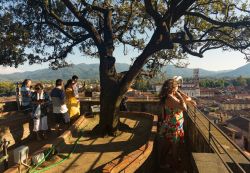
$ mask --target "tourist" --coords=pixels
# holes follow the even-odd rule
[[[68,112],[68,109],[65,102],[65,94],[63,90],[63,80],[61,79],[57,79],[56,82],[56,87],[53,89],[52,90],[50,94],[52,102],[53,108],[53,112],[56,124],[56,130],[58,134],[59,132],[59,126],[65,123],[69,123],[70,120]]]
[[[46,133],[48,129],[47,118],[48,111],[49,107],[50,100],[49,96],[43,89],[43,85],[40,83],[39,83],[35,85],[35,90],[32,94],[31,99],[32,97],[33,109],[33,114],[34,128],[33,130],[36,134],[36,138],[37,140],[41,140],[40,135],[45,139],[47,139],[47,137]]]
[[[71,118],[75,118],[80,115],[80,103],[78,99],[75,95],[73,88],[74,84],[72,80],[70,80],[72,79],[68,80],[65,86],[66,103],[70,117]]]
[[[21,109],[24,110],[28,110],[30,109],[31,111],[31,89],[30,91],[31,83],[32,83],[30,79],[26,79],[22,82],[21,91]]]
[[[77,84],[78,80],[78,76],[74,75],[72,77],[73,86],[74,94],[77,99],[79,99],[79,93],[78,82]]]
[[[167,166],[165,160],[166,162],[166,157],[169,153],[169,149],[171,149],[172,153],[173,159],[169,159],[174,161],[173,167],[177,165],[177,162],[180,157],[180,144],[184,142],[184,135],[183,124],[184,122],[183,111],[186,111],[187,107],[185,100],[182,96],[178,91],[178,82],[174,79],[170,79],[166,81],[165,81],[163,85],[159,97],[160,95],[160,104],[162,105],[163,111],[161,119],[162,122],[160,126],[160,136],[162,137],[159,144],[159,158],[160,164],[162,167]]]
[[[129,99],[125,96],[126,97],[123,97],[119,107],[120,111],[128,111],[127,103],[127,99]]]

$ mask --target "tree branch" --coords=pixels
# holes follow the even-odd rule
[[[183,15],[187,9],[189,9],[191,5],[196,1],[194,0],[184,0],[180,1],[177,5],[175,10],[173,14],[173,16],[169,16],[163,20],[167,20],[165,21],[170,24],[171,27],[177,20],[179,20],[180,17],[183,16]]]
[[[182,45],[182,47],[183,51],[189,53],[191,55],[196,56],[202,58],[203,56],[201,53],[195,52],[189,49],[186,45]]]
[[[117,28],[115,32],[121,31],[123,31],[119,33],[117,37],[120,37],[121,38],[127,30],[132,17],[133,11],[133,1],[131,1],[130,8],[130,12],[128,16],[125,24],[121,26],[117,27],[119,26],[115,26],[115,28]]]
[[[44,13],[46,13],[53,18],[58,22],[63,25],[68,26],[81,26],[80,22],[70,22],[61,20],[59,16],[57,16],[51,8],[49,9],[48,5],[49,7],[48,1],[45,1],[44,4]]]
[[[102,40],[100,35],[96,29],[94,27],[86,18],[81,15],[81,14],[74,6],[71,2],[72,1],[66,0],[62,0],[67,7],[74,15],[82,24],[83,27],[88,31],[98,48],[101,52],[100,52],[101,54],[105,52],[104,51],[101,46],[101,45],[103,42],[103,40]]]
[[[192,41],[193,40],[193,36],[191,32],[189,30],[187,26],[187,23],[184,23],[184,29],[190,41]]]
[[[199,52],[202,54],[209,50],[214,49],[222,48],[224,46],[222,45],[217,45],[219,46],[215,46],[204,48],[202,47]]]
[[[215,42],[220,43],[232,49],[239,50],[248,48],[250,46],[250,42],[245,44],[246,45],[242,45],[238,46],[240,45],[235,45],[234,43],[234,45],[227,42],[223,40],[217,39],[205,39],[203,40],[193,40],[192,42],[188,41],[184,41],[186,42],[183,44],[187,45],[186,44],[198,43],[211,42]]]
[[[214,25],[225,26],[236,28],[240,26],[249,27],[250,27],[250,20],[237,22],[223,22],[217,21],[206,16],[200,13],[194,12],[185,12],[184,15],[193,16],[201,18],[206,21]]]
[[[156,25],[162,21],[162,17],[158,12],[153,9],[153,6],[151,0],[144,0],[145,8],[147,13],[153,18],[156,23]]]
[[[88,9],[90,9],[103,13],[107,12],[107,9],[105,8],[103,8],[99,6],[92,5],[86,2],[86,0],[81,0],[82,4]]]
[[[47,17],[46,19],[45,17],[45,22],[43,22],[54,27],[57,29],[62,33],[68,38],[72,40],[73,40],[77,39],[75,38],[71,35],[65,31],[58,25],[52,22],[48,21]]]

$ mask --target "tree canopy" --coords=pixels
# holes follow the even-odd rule
[[[66,64],[65,59],[69,52],[71,54],[74,47],[78,47],[83,54],[99,57],[104,48],[101,48],[103,44],[110,47],[124,46],[124,51],[128,45],[140,50],[144,50],[153,38],[154,33],[161,33],[161,37],[151,54],[162,51],[148,60],[150,68],[169,59],[184,57],[188,54],[200,57],[202,57],[203,53],[211,49],[221,48],[224,50],[237,50],[245,54],[247,59],[249,59],[249,40],[250,10],[248,1],[229,0],[143,0],[56,0],[1,0],[1,11],[0,15],[1,31],[1,35],[0,44],[2,49],[0,65],[17,66],[28,60],[30,64],[49,61],[52,67],[60,67]],[[34,51],[28,54],[25,48],[30,48]],[[172,51],[164,51],[164,49],[169,49]]]

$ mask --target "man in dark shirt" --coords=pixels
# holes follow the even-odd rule
[[[65,103],[65,94],[63,90],[63,83],[62,79],[57,79],[56,82],[56,87],[52,90],[50,95],[51,97],[53,108],[53,112],[55,119],[55,120],[57,124],[56,127],[58,131],[59,129],[59,125],[63,123],[69,123],[70,120],[68,112],[68,109]]]

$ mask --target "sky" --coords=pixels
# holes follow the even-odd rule
[[[244,55],[238,52],[234,51],[227,51],[227,52],[220,50],[212,50],[210,51],[205,53],[203,58],[193,57],[194,56],[189,56],[188,61],[189,63],[188,68],[201,68],[207,70],[213,71],[228,70],[232,70],[247,64],[245,63],[247,63],[245,59],[244,60]],[[22,65],[17,68],[13,68],[0,66],[0,74],[7,74],[17,72],[32,71],[40,69],[48,68],[48,63],[47,63],[40,65],[41,64],[30,65],[26,63],[26,64]],[[84,63],[88,64],[95,63],[99,63],[98,59],[86,57],[82,56],[78,49],[74,49],[75,54],[70,54],[68,60],[68,62],[70,62],[74,64]],[[117,59],[117,63],[124,63],[131,64],[131,58],[137,56],[138,52],[132,49],[128,51],[129,53],[130,54],[124,56],[122,52],[124,51],[120,48],[118,48],[114,55]]]

